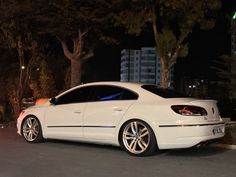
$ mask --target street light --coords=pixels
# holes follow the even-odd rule
[[[233,20],[236,20],[236,13],[235,11],[232,17]]]
[[[24,64],[23,66],[22,64],[21,69],[24,70],[25,68]]]

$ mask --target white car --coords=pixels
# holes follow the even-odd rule
[[[217,106],[217,101],[213,100],[200,100],[181,96],[170,90],[161,89],[154,85],[150,85],[119,82],[98,82],[81,85],[73,88],[59,95],[42,105],[31,107],[21,112],[17,122],[18,134],[22,135],[27,142],[34,143],[42,141],[44,139],[55,139],[77,141],[114,145],[122,147],[131,154],[139,156],[150,155],[157,149],[163,149],[186,148],[198,145],[201,143],[224,137],[225,125],[220,116]]]

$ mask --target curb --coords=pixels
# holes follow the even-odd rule
[[[212,144],[211,147],[216,147],[223,148],[227,149],[236,150],[236,145],[222,144]]]

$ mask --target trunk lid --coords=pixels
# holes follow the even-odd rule
[[[207,119],[207,121],[217,121],[221,120],[220,114],[219,111],[217,104],[217,101],[215,100],[194,100],[196,101],[191,101],[190,104],[193,105],[201,107],[205,109],[206,109],[207,113],[207,116],[205,116],[205,119]]]

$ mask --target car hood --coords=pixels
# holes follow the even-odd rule
[[[35,105],[27,108],[25,111],[28,111],[38,109],[44,108],[49,106],[50,104],[50,102],[48,101],[43,104],[39,105]]]

